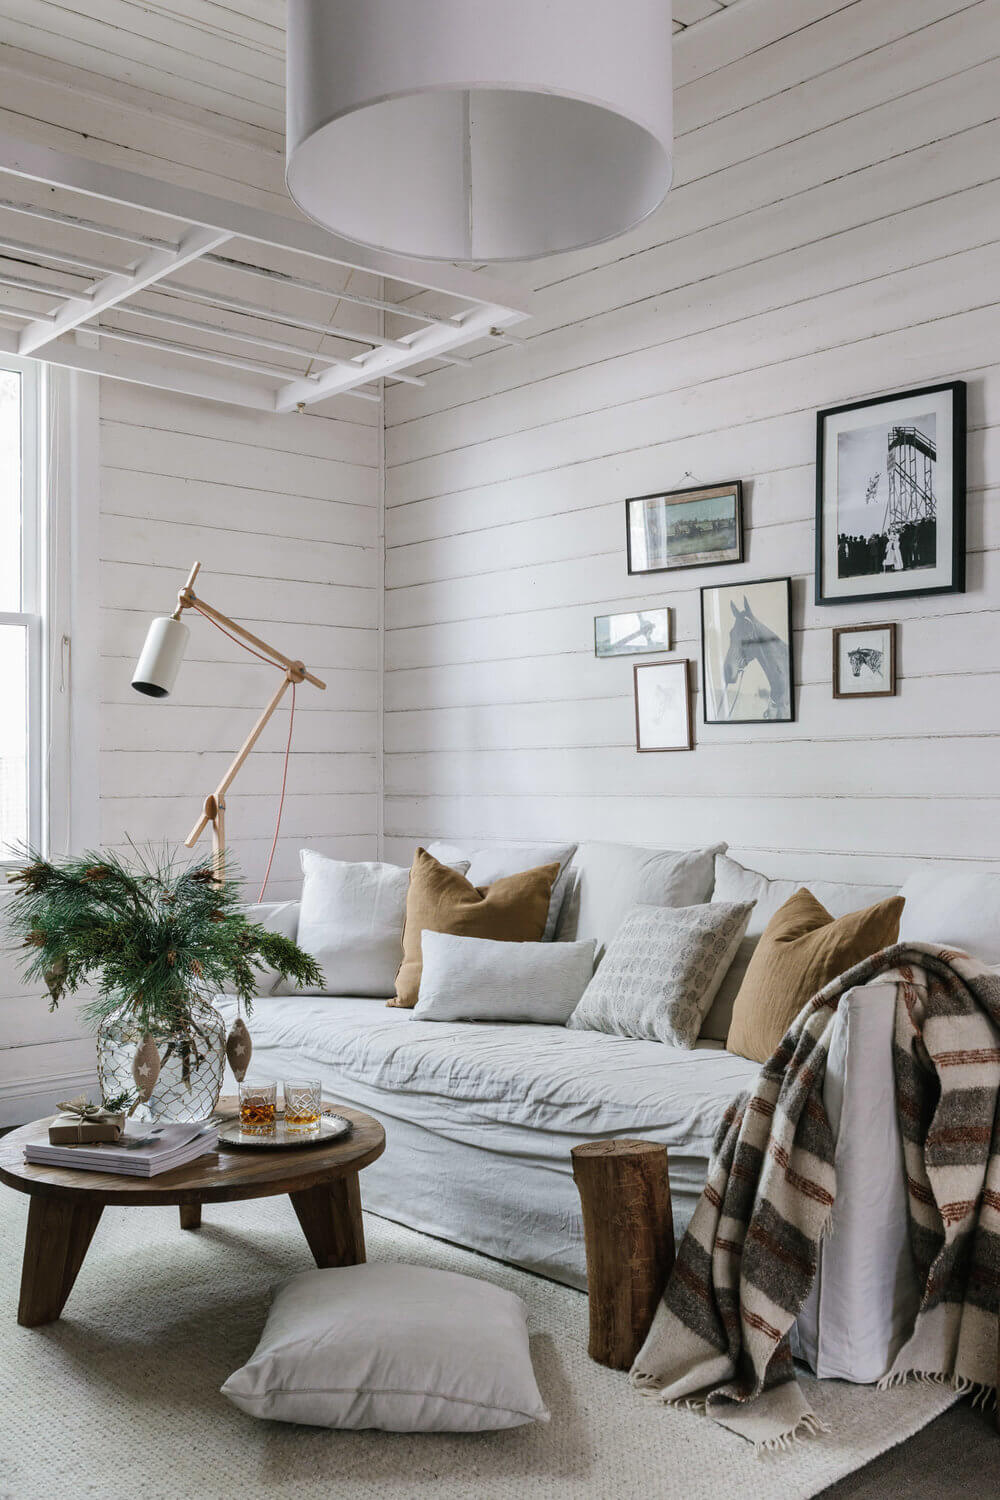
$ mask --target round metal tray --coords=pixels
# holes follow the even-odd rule
[[[318,1131],[312,1133],[299,1130],[288,1129],[280,1114],[276,1120],[274,1133],[266,1135],[241,1131],[238,1114],[222,1120],[219,1127],[219,1145],[227,1148],[274,1149],[306,1148],[318,1145],[326,1145],[348,1136],[352,1129],[352,1123],[342,1116],[334,1114],[324,1114],[321,1118]]]

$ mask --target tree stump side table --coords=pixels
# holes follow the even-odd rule
[[[571,1149],[574,1178],[581,1198],[587,1268],[590,1325],[588,1353],[594,1361],[616,1369],[630,1369],[647,1334],[675,1258],[667,1147],[658,1143],[628,1139],[590,1142]]]

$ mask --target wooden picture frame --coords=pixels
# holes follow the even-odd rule
[[[795,688],[790,576],[701,588],[700,594],[703,716],[705,724],[795,722]],[[747,671],[757,699],[740,697]],[[746,710],[764,703],[760,716]]]
[[[966,384],[955,381],[820,410],[817,414],[815,556],[815,602],[820,605],[965,592],[966,506]]]
[[[637,496],[624,501],[628,575],[641,575],[694,567],[712,566],[743,561],[742,481],[736,480],[723,484]]]
[[[832,632],[832,686],[834,699],[890,697],[897,693],[897,625],[894,621],[869,624],[835,627]],[[853,648],[842,649],[846,639],[858,636],[858,644]],[[852,690],[849,683],[853,680],[859,683],[858,690]],[[845,653],[850,672],[850,676],[845,676]],[[869,682],[885,684],[872,687]]]
[[[673,633],[670,607],[664,606],[598,616],[594,617],[594,656],[602,660],[629,656],[664,653],[672,650]],[[619,622],[622,633],[616,637],[614,633],[615,622]]]
[[[633,664],[636,747],[637,753],[657,753],[693,749],[693,724],[691,702],[689,660],[682,659],[668,662],[638,663]],[[656,674],[660,680],[655,681],[649,674]]]

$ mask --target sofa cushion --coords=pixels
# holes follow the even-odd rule
[[[333,1428],[378,1429],[396,1432],[485,1432],[550,1420],[532,1371],[525,1304],[514,1293],[480,1279],[438,1269],[400,1264],[361,1264],[356,1266],[309,1270],[289,1279],[277,1289],[260,1341],[250,1359],[225,1382],[221,1391],[237,1406],[255,1417]]]
[[[297,900],[277,903],[261,903],[244,906],[241,911],[248,921],[263,926],[266,930],[295,941],[297,940],[301,903]],[[272,994],[281,977],[277,970],[261,964],[259,970],[258,992],[262,994]]]
[[[713,903],[755,902],[746,933],[722,982],[702,1027],[702,1037],[724,1042],[728,1035],[734,1003],[755,948],[767,924],[779,909],[804,884],[833,917],[839,917],[874,904],[898,893],[895,887],[841,883],[819,880],[773,880],[756,871],[744,867],[723,851],[715,856]]]
[[[900,941],[935,942],[958,948],[990,965],[1000,965],[1000,873],[984,872],[943,873],[931,868],[917,870],[908,877],[900,892],[906,902],[900,925]]]
[[[418,1000],[422,959],[421,936],[424,930],[513,942],[539,942],[544,931],[552,888],[560,870],[557,862],[504,878],[483,889],[475,887],[462,875],[418,847],[411,868],[403,933],[403,958],[396,977],[395,996],[388,1004],[412,1009]]]
[[[704,849],[681,851],[656,850],[640,846],[601,842],[580,843],[573,860],[573,884],[563,906],[556,934],[558,940],[596,939],[599,959],[631,908],[640,905],[682,907],[707,902],[711,896],[714,877],[714,857],[725,850],[725,843]]]
[[[592,976],[595,946],[592,940],[578,943],[504,942],[424,930],[422,937],[422,966],[419,997],[412,1013],[415,1019],[430,1021],[493,1021],[564,1025],[578,1003]]]
[[[693,1047],[711,1000],[743,934],[752,907],[748,904],[718,905],[702,904],[681,909],[639,905],[629,914],[610,943],[603,960],[567,1024],[572,1029],[589,1029],[623,1036],[642,1037],[684,1047]]]
[[[791,1023],[806,1003],[833,979],[897,941],[903,898],[894,896],[863,910],[835,919],[807,889],[797,891],[770,920],[751,959],[734,1005],[733,1020],[727,1040],[727,1050],[763,1063],[771,1057]]]
[[[447,842],[437,842],[428,846],[428,853],[440,861],[454,866],[457,861],[466,861],[469,867],[466,873],[470,883],[479,888],[489,886],[499,879],[552,863],[559,863],[560,872],[552,890],[543,941],[549,942],[554,940],[560,911],[571,880],[571,863],[577,844],[520,845],[504,844],[482,846],[475,844],[458,846]]]

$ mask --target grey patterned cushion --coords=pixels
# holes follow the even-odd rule
[[[673,1045],[693,1048],[714,996],[743,938],[754,902],[702,905],[673,908],[643,905],[633,908],[623,921],[567,1025],[573,1029],[587,1029],[636,1038],[658,1040]]]

